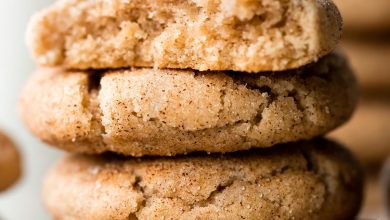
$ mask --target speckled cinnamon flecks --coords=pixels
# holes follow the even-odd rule
[[[250,219],[256,220],[271,219],[353,219],[359,210],[362,193],[362,173],[355,159],[345,150],[336,144],[323,140],[313,140],[315,141],[277,146],[269,148],[223,155],[190,155],[181,157],[155,158],[146,157],[141,159],[104,156],[87,156],[75,155],[64,158],[52,168],[45,181],[43,195],[45,204],[54,219],[99,219],[103,220],[154,219]]]
[[[72,152],[100,153],[110,151],[133,156],[152,155],[170,155],[181,154],[195,151],[226,152],[248,149],[252,147],[269,147],[276,144],[312,138],[326,133],[343,123],[349,118],[355,107],[357,98],[356,83],[343,57],[333,54],[322,59],[318,62],[297,70],[280,73],[236,74],[229,72],[200,72],[189,70],[174,70],[134,69],[93,72],[75,72],[58,69],[40,69],[32,78],[22,93],[21,104],[21,114],[25,122],[32,132],[46,142]]]

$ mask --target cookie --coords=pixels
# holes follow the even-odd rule
[[[64,158],[52,168],[44,182],[43,196],[46,207],[55,219],[212,219],[274,219],[276,215],[281,219],[352,219],[359,210],[362,194],[362,174],[356,161],[346,150],[334,143],[324,140],[315,140],[310,142],[282,145],[271,148],[241,152],[224,155],[193,155],[163,158],[145,157],[141,159],[104,156],[87,156],[75,155]]]
[[[390,51],[390,37],[389,40],[369,40],[365,41],[357,39],[345,39],[342,43],[342,47],[350,61],[353,68],[357,75],[358,81],[360,85],[364,92],[373,91],[380,91],[390,93],[390,67],[389,63]]]
[[[250,72],[285,70],[299,67],[317,60],[334,49],[341,35],[341,16],[331,0],[306,0],[298,1],[286,0],[211,0],[207,1],[191,0],[181,0],[172,2],[171,0],[133,0],[129,1],[119,0],[110,1],[102,0],[59,0],[52,6],[39,12],[33,17],[28,29],[27,40],[32,54],[38,64],[46,66],[62,66],[72,69],[97,69],[131,67],[147,67],[193,69],[202,71],[211,70],[230,70]]]
[[[20,104],[22,118],[33,133],[47,143],[72,152],[95,153],[111,151],[126,155],[140,156],[145,155],[176,155],[195,151],[226,152],[248,149],[252,147],[269,147],[276,144],[312,138],[324,134],[343,123],[349,118],[355,107],[356,101],[356,85],[353,76],[344,60],[336,55],[331,55],[316,63],[301,69],[282,73],[236,74],[229,72],[201,72],[190,70],[172,70],[140,69],[91,72],[74,72],[57,69],[41,69],[33,75],[23,92]]]
[[[0,133],[0,192],[5,190],[14,184],[20,178],[21,174],[21,158],[19,153],[15,145],[10,138],[1,132]]]
[[[348,124],[331,134],[330,137],[338,140],[350,148],[352,152],[354,152],[361,161],[363,163],[369,166],[381,164],[390,154],[390,98],[386,101],[376,100],[370,101],[370,99],[363,99],[354,116]]]
[[[344,22],[345,31],[360,32],[364,31],[368,32],[372,31],[377,32],[390,32],[390,1],[386,0],[374,0],[370,1],[364,0],[334,0],[342,15]]]

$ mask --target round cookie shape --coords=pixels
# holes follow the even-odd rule
[[[10,138],[1,132],[0,133],[0,192],[4,191],[14,184],[20,178],[21,174],[21,157],[15,145]]]
[[[353,32],[385,32],[390,33],[390,2],[387,0],[374,0],[370,1],[364,0],[334,0],[342,15],[344,23],[345,30]]]
[[[120,158],[106,155],[94,156],[73,155],[60,160],[49,172],[44,182],[44,204],[55,219],[110,219],[116,220],[127,219],[266,219],[272,219],[276,216],[282,219],[353,219],[359,209],[362,196],[362,173],[355,159],[346,150],[334,143],[324,140],[315,140],[311,142],[305,142],[276,146],[272,148],[254,150],[221,155],[192,155],[173,157]]]
[[[301,69],[282,73],[244,74],[232,74],[228,72],[212,72],[206,73],[194,71],[142,69],[118,70],[91,74],[87,72],[72,72],[59,69],[41,69],[31,79],[22,94],[20,110],[22,118],[33,133],[47,143],[71,152],[98,153],[109,151],[131,156],[156,155],[169,155],[183,154],[195,151],[220,152],[229,152],[248,149],[252,147],[269,147],[276,144],[312,138],[326,133],[343,123],[349,118],[356,105],[356,83],[350,70],[344,60],[336,55],[330,55],[316,63]]]
[[[296,68],[317,60],[334,49],[340,39],[342,26],[341,17],[335,5],[329,0],[211,0],[207,1],[191,0],[181,0],[172,2],[171,0],[133,0],[129,1],[83,0],[59,0],[50,7],[39,12],[32,18],[27,34],[27,41],[32,54],[38,64],[42,66],[63,66],[69,69],[99,69],[133,67],[147,67],[193,69],[202,71],[213,70],[230,70],[246,72],[277,71]]]

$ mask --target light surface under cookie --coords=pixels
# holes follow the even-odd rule
[[[316,141],[277,146],[272,148],[223,155],[192,155],[180,157],[158,158],[145,157],[141,159],[104,156],[69,156],[63,159],[52,168],[44,182],[44,203],[55,219],[108,219],[112,220],[131,219],[285,219],[353,219],[360,207],[362,191],[362,174],[356,161],[349,153],[336,144],[323,140]]]
[[[166,0],[60,0],[52,6],[43,10],[33,17],[27,35],[28,44],[33,55],[38,64],[48,66],[63,66],[74,69],[91,69],[129,67],[189,68],[203,71],[208,70],[230,70],[252,72],[275,70],[284,70],[299,67],[316,60],[329,52],[336,46],[341,34],[341,18],[337,9],[330,0],[225,0],[180,0],[176,1]]]
[[[21,160],[20,155],[14,143],[4,134],[0,131],[0,192],[5,190],[14,184],[20,178],[21,172]]]
[[[312,138],[328,132],[346,121],[354,110],[356,103],[356,83],[345,61],[339,56],[331,55],[314,64],[299,70],[281,73],[245,74],[214,72],[205,73],[192,71],[142,69],[110,71],[97,74],[88,74],[84,72],[69,72],[58,69],[40,69],[31,79],[22,94],[20,110],[23,120],[33,133],[46,142],[72,152],[100,153],[107,151],[136,156],[149,155],[170,155],[181,154],[195,151],[226,152],[248,149],[252,147],[269,147],[276,144]]]

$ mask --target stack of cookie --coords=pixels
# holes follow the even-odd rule
[[[287,1],[283,0],[208,0],[204,1],[194,0],[61,0],[33,17],[28,33],[29,45],[36,62],[41,66],[24,89],[21,100],[21,116],[33,133],[47,143],[72,153],[57,164],[48,175],[44,185],[44,201],[51,215],[57,219],[322,219],[348,219],[356,215],[361,201],[362,180],[358,164],[344,148],[324,139],[316,139],[344,123],[353,112],[356,102],[356,87],[353,75],[343,57],[332,52],[340,38],[341,20],[337,9],[330,1],[322,0]]]

